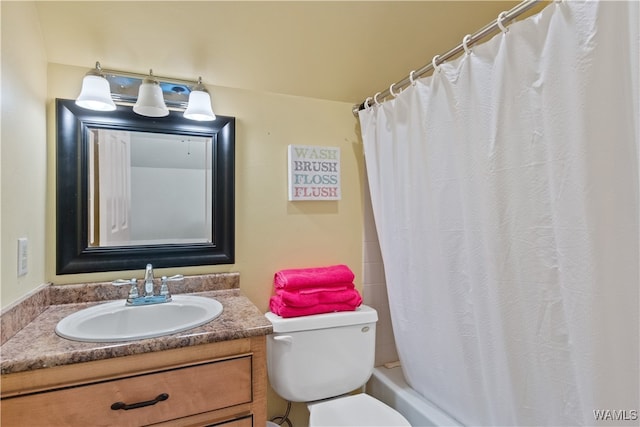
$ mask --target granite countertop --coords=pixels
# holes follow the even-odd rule
[[[272,332],[272,325],[249,299],[242,295],[232,281],[226,280],[224,286],[200,286],[196,293],[193,287],[185,289],[189,291],[183,293],[216,298],[223,306],[223,312],[219,317],[204,325],[185,331],[165,336],[134,341],[101,343],[79,342],[61,338],[54,331],[56,324],[64,317],[78,310],[107,301],[104,297],[89,302],[61,303],[55,297],[51,298],[52,304],[48,305],[32,320],[4,342],[0,348],[1,359],[0,366],[2,375],[18,372],[145,353],[256,336],[266,335]],[[92,285],[83,285],[78,288],[82,294],[95,293],[85,291]],[[61,288],[72,285],[54,287]]]

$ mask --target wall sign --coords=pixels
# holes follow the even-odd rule
[[[300,145],[288,145],[288,179],[289,201],[306,200],[341,200],[340,172],[340,148],[336,147],[304,146]]]

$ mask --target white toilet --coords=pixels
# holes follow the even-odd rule
[[[363,393],[352,395],[346,394],[363,386],[368,380],[374,367],[375,335],[377,312],[371,307],[361,305],[356,311],[331,313],[289,318],[283,318],[271,312],[264,314],[273,326],[273,334],[267,336],[267,363],[269,380],[274,390],[284,399],[295,402],[306,402],[310,412],[310,426],[410,426],[409,422],[398,412],[374,398]]]

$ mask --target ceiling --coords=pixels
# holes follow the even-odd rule
[[[92,68],[97,60],[105,68],[146,74],[151,67],[155,75],[192,80],[201,75],[205,84],[356,103],[402,79],[411,71],[429,63],[433,56],[446,51],[460,43],[464,35],[476,31],[519,2],[515,1],[227,1],[44,1],[37,4],[48,62]]]

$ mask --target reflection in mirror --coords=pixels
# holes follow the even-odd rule
[[[57,99],[56,108],[56,274],[143,269],[148,262],[159,268],[185,266],[230,264],[234,262],[235,209],[234,202],[235,172],[235,118],[219,116],[212,122],[196,122],[185,119],[180,111],[171,111],[168,117],[151,118],[134,114],[130,106],[118,105],[116,111],[102,112],[87,110],[77,106],[73,100]]]
[[[92,129],[89,134],[89,160],[88,167],[89,205],[88,244],[92,247],[97,247],[186,243],[212,243],[211,217],[212,177],[212,137],[203,137],[105,129]]]

